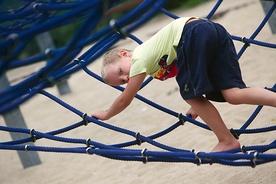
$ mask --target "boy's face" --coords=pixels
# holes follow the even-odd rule
[[[106,71],[106,78],[109,84],[109,85],[116,86],[122,85],[128,83],[129,79],[129,75],[131,64],[131,57],[121,57],[121,59],[114,63],[109,66]]]

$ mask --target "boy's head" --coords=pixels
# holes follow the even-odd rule
[[[127,83],[129,79],[129,75],[131,64],[132,55],[132,51],[125,49],[113,49],[111,50],[106,52],[103,56],[103,61],[101,74],[103,79],[106,83],[110,85],[115,86],[121,85]]]

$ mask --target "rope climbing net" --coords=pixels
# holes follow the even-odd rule
[[[80,117],[80,121],[67,127],[49,132],[41,132],[34,129],[7,127],[9,126],[0,126],[0,131],[29,134],[29,138],[4,142],[0,142],[0,150],[36,151],[70,153],[96,154],[107,158],[127,161],[156,162],[189,162],[199,164],[217,163],[236,166],[255,166],[261,164],[276,161],[276,155],[267,151],[276,149],[276,140],[266,145],[243,146],[242,148],[219,153],[201,152],[176,148],[157,142],[156,138],[161,137],[187,122],[191,123],[204,129],[210,130],[207,125],[158,104],[138,94],[136,98],[149,105],[167,114],[176,118],[176,123],[160,132],[149,136],[145,136],[139,133],[109,124],[91,117],[46,91],[44,89],[52,86],[58,81],[81,70],[99,81],[103,82],[100,76],[86,67],[98,58],[120,40],[128,37],[141,45],[141,40],[131,33],[145,23],[159,11],[174,19],[179,18],[162,7],[166,0],[145,0],[138,6],[115,21],[111,20],[109,25],[98,31],[93,31],[103,14],[103,5],[101,0],[85,1],[64,1],[25,1],[17,10],[0,12],[0,75],[9,70],[47,60],[45,66],[15,84],[0,91],[0,113],[5,114],[37,94],[43,95],[56,102],[73,113]],[[24,59],[18,59],[17,57],[36,35],[76,21],[83,20],[81,24],[65,47],[53,49],[48,49],[44,52]],[[132,141],[109,145],[89,139],[78,139],[59,136],[60,134],[89,124],[95,124],[133,137]],[[275,10],[276,2],[274,1],[259,26],[249,38],[232,35],[233,40],[244,43],[238,54],[239,59],[251,44],[276,49],[276,44],[263,42],[255,39]],[[276,126],[265,127],[250,129],[248,128],[263,107],[258,105],[255,110],[240,129],[230,129],[234,136],[238,139],[240,135],[276,131]],[[46,139],[80,145],[82,146],[63,147],[41,146],[29,145],[29,142],[34,142],[41,139]],[[146,142],[162,150],[154,151],[146,149],[131,149],[132,145],[140,145]],[[218,0],[206,18],[211,19],[224,0]],[[78,57],[85,46],[93,43],[92,47]],[[153,79],[149,77],[143,82],[142,89]],[[266,89],[276,92],[276,85]],[[124,88],[119,86],[115,88],[123,92]]]

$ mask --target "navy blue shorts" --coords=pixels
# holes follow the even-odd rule
[[[225,102],[220,90],[232,88],[236,87],[241,88],[245,88],[246,86],[242,79],[241,73],[235,48],[231,37],[225,29],[224,27],[219,24],[206,20],[196,20],[185,25],[177,50],[177,64],[178,72],[176,79],[179,86],[181,95],[184,100],[192,99],[199,96],[205,95],[207,99],[221,102]]]

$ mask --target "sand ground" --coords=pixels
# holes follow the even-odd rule
[[[4,184],[41,183],[64,184],[105,183],[131,183],[135,184],[146,183],[211,183],[216,183],[273,184],[276,180],[276,162],[260,165],[255,168],[223,166],[218,164],[198,166],[190,163],[148,163],[117,161],[108,159],[93,155],[80,154],[50,153],[38,152],[43,164],[23,169],[16,151],[1,151],[0,152],[0,183]],[[46,90],[78,109],[89,114],[101,108],[106,109],[120,92],[98,82],[80,70],[68,80],[73,93],[60,97],[55,87]],[[81,120],[77,116],[43,96],[38,95],[22,105],[21,109],[28,127],[40,131],[45,132],[70,125]],[[259,1],[255,0],[225,0],[221,6],[218,12],[225,12],[223,16],[214,20],[225,26],[231,34],[241,36],[249,37],[264,17],[264,13]],[[146,135],[150,135],[160,131],[178,120],[157,110],[135,99],[127,110],[106,122]],[[244,79],[248,86],[272,87],[275,83],[276,76],[275,49],[264,48],[259,46],[251,45],[240,59],[240,63]],[[210,151],[217,142],[212,132],[207,131],[186,122],[186,124],[167,135],[157,140],[162,143],[185,149],[194,149],[202,151]],[[138,93],[155,102],[175,111],[185,113],[189,106],[180,97],[175,79],[164,82],[154,81]],[[90,124],[61,135],[66,137],[81,138],[87,138],[107,144],[117,143],[131,140],[133,138]],[[218,109],[229,128],[240,128],[255,108],[254,106],[244,105],[235,106],[224,103],[214,103]],[[144,41],[166,24],[172,20],[166,16],[158,16],[133,33]],[[276,108],[265,107],[250,128],[276,125]],[[241,135],[240,140],[242,145],[255,145],[271,143],[275,138],[275,132],[252,135]],[[189,10],[179,10],[174,13],[180,16],[206,16],[217,1],[209,1],[204,4]],[[276,43],[276,34],[273,35],[267,24],[257,38],[262,41]],[[61,143],[45,140],[39,140],[35,145],[54,146],[68,146]],[[137,45],[129,39],[118,42],[118,46],[132,49]],[[96,73],[100,73],[100,61],[96,61],[88,67]],[[10,134],[1,132],[1,141],[11,140]],[[9,72],[9,77],[14,79],[19,72]],[[142,144],[140,148],[156,149],[147,144]],[[243,45],[235,42],[238,51]],[[5,124],[0,116],[0,125]]]

